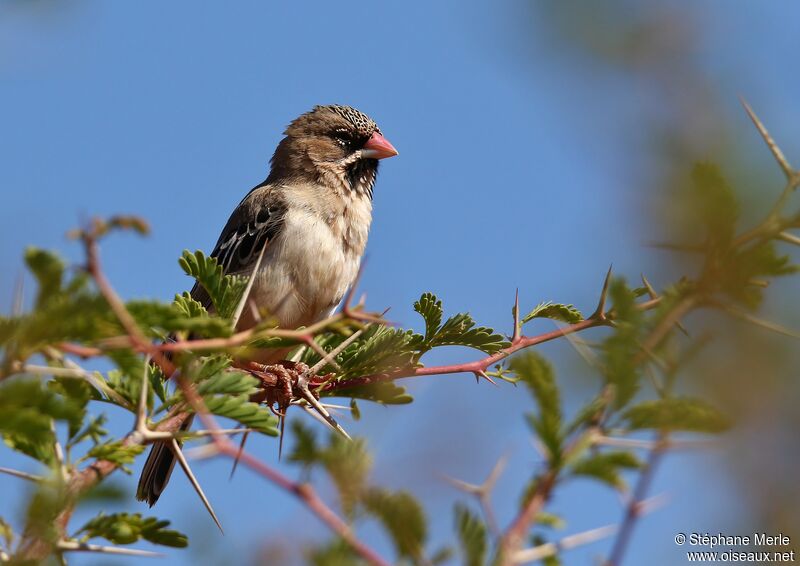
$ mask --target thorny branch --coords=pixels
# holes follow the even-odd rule
[[[800,185],[800,172],[792,167],[761,121],[745,100],[741,99],[742,105],[787,179],[786,185],[772,208],[764,219],[754,228],[746,232],[734,240],[733,247],[740,247],[754,240],[765,240],[778,239],[796,244],[800,241],[793,235],[784,231],[788,228],[796,226],[797,218],[785,218],[783,214],[790,197]],[[634,489],[630,500],[625,510],[623,520],[605,566],[619,566],[629,545],[635,524],[640,515],[656,471],[670,443],[668,431],[660,431],[655,441],[656,446],[650,453],[649,457]],[[792,336],[796,334],[771,323],[765,323],[744,313],[747,321],[774,331]],[[719,307],[718,303],[711,301],[711,307]],[[729,309],[724,309],[730,314],[737,314]]]
[[[172,352],[234,350],[257,338],[274,337],[292,339],[316,349],[315,335],[341,322],[384,322],[382,317],[366,313],[352,306],[353,286],[341,311],[304,329],[290,330],[260,326],[222,338],[181,340],[156,345],[148,340],[113,289],[100,268],[97,245],[98,234],[89,229],[81,234],[87,257],[87,269],[125,331],[124,335],[102,341],[94,346],[64,343],[57,346],[61,352],[84,358],[104,355],[109,349],[130,348],[151,358],[166,375],[175,375],[175,368],[167,354]],[[609,269],[595,312],[584,320],[535,336],[523,336],[519,316],[519,299],[517,294],[513,311],[514,324],[509,345],[496,353],[477,360],[456,364],[422,367],[411,367],[339,381],[315,373],[326,364],[311,369],[300,366],[285,368],[289,382],[288,397],[277,402],[285,408],[299,399],[316,408],[334,428],[339,427],[317,401],[315,394],[344,391],[349,388],[406,378],[461,373],[468,373],[491,381],[486,371],[518,351],[593,328],[614,325],[615,312],[605,309],[610,275]],[[239,460],[267,480],[298,498],[305,506],[371,565],[388,564],[358,539],[349,526],[322,501],[310,485],[294,481],[234,445],[205,408],[202,400],[181,375],[176,380],[187,401],[203,422],[209,435],[211,452]],[[800,239],[786,230],[800,227],[800,215],[785,217],[782,212],[791,195],[800,185],[800,172],[793,169],[752,110],[743,102],[745,108],[785,175],[788,182],[777,201],[761,224],[735,238],[732,243],[733,248],[775,239],[798,245]],[[497,542],[500,564],[513,565],[541,556],[538,552],[521,550],[533,522],[547,503],[560,478],[560,468],[549,466],[539,476],[535,489]],[[661,431],[650,447],[650,455],[626,507],[607,565],[618,566],[622,561],[636,521],[641,514],[656,469],[667,449],[673,446],[667,431]],[[698,286],[673,304],[642,345],[636,363],[641,365],[681,322],[688,313],[700,307],[719,307],[708,291]],[[125,446],[169,439],[179,452],[175,438],[187,414],[171,414],[152,430],[148,429],[143,415],[138,415],[135,429],[122,440]],[[72,501],[116,469],[117,464],[99,459],[83,469],[68,473],[67,489]],[[22,558],[35,559],[46,557],[52,546],[27,528],[17,555]],[[274,400],[278,387],[286,389],[286,379],[271,378],[262,368],[250,367],[250,371],[263,379],[266,401]],[[567,453],[587,440],[599,443],[603,438],[601,422],[583,431],[565,448]],[[645,280],[650,299],[636,305],[640,310],[651,310],[663,302]],[[63,534],[73,510],[73,505],[69,505],[55,519],[55,525]],[[58,546],[61,550],[81,550],[62,540]],[[331,364],[335,355],[329,352],[322,358]],[[488,500],[488,493],[481,492],[482,503]],[[609,400],[613,394],[600,396]],[[612,530],[601,533],[606,537]]]
[[[357,538],[350,527],[321,499],[310,485],[293,481],[232,444],[226,437],[216,421],[205,408],[199,396],[179,374],[177,382],[187,400],[211,434],[211,442],[218,453],[233,458],[237,458],[260,475],[296,497],[325,524],[335,532],[346,542],[368,563],[374,566],[388,566],[387,562]],[[127,337],[132,347],[150,356],[166,375],[172,375],[176,372],[174,366],[161,350],[148,341],[129,312],[108,281],[100,267],[97,245],[97,233],[91,229],[81,232],[87,255],[87,270],[127,333]],[[74,509],[74,504],[78,497],[117,469],[117,464],[104,460],[97,460],[85,468],[68,474],[66,492],[70,501],[54,520],[57,531],[64,534]],[[125,446],[162,440],[167,435],[173,444],[173,448],[180,452],[175,435],[187,417],[188,413],[179,413],[162,421],[153,432],[147,429],[142,409],[146,399],[146,391],[143,383],[135,428],[121,441]],[[43,539],[31,525],[27,525],[16,556],[23,560],[40,560],[46,558],[52,550],[51,543]],[[88,550],[87,546],[75,546],[69,541],[61,540],[57,546],[60,550]],[[179,459],[183,466],[185,459],[179,454]]]

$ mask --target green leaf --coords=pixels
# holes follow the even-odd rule
[[[455,526],[463,557],[462,563],[468,566],[484,566],[488,547],[487,536],[487,530],[485,524],[465,506],[460,503],[455,505]]]
[[[454,554],[454,550],[450,547],[445,546],[434,552],[430,557],[428,561],[431,565],[436,566],[446,563],[452,559]]]
[[[423,509],[412,495],[404,491],[392,492],[379,488],[371,488],[363,495],[363,503],[367,511],[380,520],[392,539],[398,556],[416,559],[422,556],[424,547],[427,537],[427,522]]]
[[[351,546],[340,538],[337,537],[328,543],[305,552],[309,564],[313,566],[362,566],[363,562],[355,553]]]
[[[413,397],[407,393],[406,389],[389,381],[372,383],[373,384],[350,387],[344,390],[331,392],[331,396],[340,396],[346,392],[346,395],[354,398],[367,400],[386,405],[393,405],[408,404],[413,401]]]
[[[365,489],[367,478],[373,462],[363,439],[348,440],[338,435],[330,434],[329,439],[329,444],[321,453],[321,462],[337,489],[345,516],[353,518],[356,504]]]
[[[190,292],[185,291],[181,294],[176,294],[174,298],[173,303],[178,310],[186,318],[190,319],[195,318],[206,317],[208,316],[208,312],[203,305],[192,297]]]
[[[17,318],[12,318],[0,317],[0,346],[3,346],[10,341],[13,336],[17,333],[23,319]]]
[[[142,381],[146,370],[149,378],[150,367],[146,367],[144,358],[129,349],[109,351],[108,355],[117,365],[119,369],[109,371],[106,375],[106,384],[128,403],[124,408],[134,412],[138,405],[141,392]],[[152,409],[153,397],[153,391],[148,387],[147,409]]]
[[[591,400],[579,410],[570,422],[565,429],[565,436],[569,435],[581,428],[585,426],[590,426],[596,422],[602,414],[607,405],[607,401],[602,395]]]
[[[115,464],[127,473],[131,472],[124,466],[133,463],[136,457],[144,451],[145,447],[139,444],[124,445],[122,441],[117,440],[99,444],[90,449],[87,454],[88,457],[109,461]]]
[[[77,434],[81,427],[86,415],[86,408],[90,400],[97,400],[102,398],[99,392],[91,385],[86,381],[82,379],[60,377],[56,377],[47,383],[47,387],[64,397],[69,399],[74,402],[76,406],[80,408],[80,416],[69,423],[68,434],[69,438]]]
[[[572,474],[579,476],[588,476],[607,484],[616,489],[621,490],[625,489],[625,483],[620,474],[620,468],[627,469],[635,469],[641,467],[641,463],[633,453],[624,451],[610,451],[591,455],[579,461],[572,466]]]
[[[34,437],[21,433],[3,432],[2,435],[4,443],[12,449],[20,453],[28,456],[51,467],[56,462],[54,448],[56,437],[52,432],[45,435],[38,435]]]
[[[62,481],[61,474],[54,474],[51,478],[36,483],[34,493],[28,497],[25,521],[25,537],[33,536],[53,545],[62,535],[57,527],[56,517],[70,504],[70,499],[66,489],[66,484]]]
[[[641,429],[676,430],[710,433],[718,433],[727,430],[730,426],[729,419],[703,400],[684,397],[645,401],[629,408],[623,415],[630,429],[636,430]]]
[[[203,396],[217,394],[235,396],[244,395],[248,396],[258,391],[259,380],[251,375],[241,371],[230,369],[232,361],[229,356],[221,355],[216,355],[201,359],[202,366],[196,371],[195,382],[198,394]]]
[[[107,420],[106,415],[102,414],[94,418],[90,419],[88,423],[74,435],[69,439],[68,446],[74,446],[88,438],[96,445],[100,443],[103,437],[108,436],[108,431],[103,427]]]
[[[489,354],[493,354],[510,344],[503,336],[495,333],[493,329],[485,327],[476,327],[475,322],[469,314],[465,313],[458,314],[449,318],[440,326],[443,314],[442,303],[436,296],[430,293],[424,293],[414,305],[414,309],[423,316],[426,326],[425,338],[420,337],[415,343],[419,350],[418,356],[435,347],[448,345],[472,347]]]
[[[206,407],[212,414],[234,420],[246,427],[270,436],[278,436],[277,420],[271,412],[268,407],[249,401],[246,396],[234,397],[215,396],[210,398],[204,398]]]
[[[14,540],[15,536],[12,527],[0,516],[0,536],[4,543],[3,548],[9,551],[11,550],[14,544]]]
[[[539,405],[539,415],[531,414],[527,415],[528,421],[546,448],[553,463],[557,465],[560,457],[562,441],[562,434],[561,427],[562,417],[560,397],[551,365],[541,355],[534,351],[528,350],[512,358],[508,368],[526,385]]]
[[[421,337],[412,331],[408,331],[379,325],[374,325],[365,331],[360,337],[337,356],[336,360],[341,369],[337,374],[339,380],[344,381],[352,377],[359,377],[375,373],[389,372],[399,369],[414,366],[415,346]]]
[[[71,430],[79,428],[83,414],[83,407],[71,399],[63,397],[42,383],[39,379],[16,378],[4,380],[0,385],[0,433],[8,445],[19,451],[46,463],[52,462],[54,437],[52,430],[52,420],[58,420],[67,422]]]
[[[461,313],[448,318],[433,338],[427,344],[428,348],[451,345],[471,347],[488,354],[493,354],[510,345],[507,340],[492,329],[487,327],[476,327],[475,322],[468,313]]]
[[[188,275],[195,278],[202,287],[208,294],[219,316],[223,318],[229,318],[234,312],[247,283],[246,278],[232,275],[223,275],[223,270],[215,258],[205,256],[202,251],[197,251],[193,254],[185,249],[178,263]]]
[[[197,367],[186,368],[184,374],[193,377],[198,395],[202,396],[205,406],[212,414],[233,419],[245,426],[271,436],[278,436],[277,420],[268,407],[250,401],[250,396],[259,390],[259,380],[244,372],[230,370],[231,358],[222,354],[201,359]]]
[[[166,385],[168,378],[157,364],[151,362],[149,369],[149,380],[150,390],[157,396],[161,403],[165,403],[167,395]]]
[[[618,409],[627,405],[639,389],[640,377],[636,361],[641,349],[639,336],[643,319],[642,312],[635,306],[635,296],[622,278],[613,278],[609,286],[609,296],[611,300],[615,317],[615,325],[613,333],[604,341],[602,349],[603,355],[603,371],[607,383],[613,385],[614,391],[613,406]]]
[[[543,511],[540,511],[536,516],[536,524],[559,530],[565,528],[566,524],[563,518],[555,514]]]
[[[325,445],[319,443],[314,433],[299,421],[292,422],[295,441],[289,460],[303,465],[309,471],[315,467],[322,467],[327,473],[338,491],[344,513],[351,520],[354,516],[356,506],[365,490],[368,476],[372,463],[363,439],[348,440],[338,435],[330,434]]]
[[[296,420],[291,423],[294,440],[293,448],[288,458],[290,462],[295,462],[309,468],[321,461],[321,449],[318,445],[316,436],[312,430],[301,422]]]
[[[437,332],[442,322],[443,314],[442,302],[434,294],[425,292],[413,306],[415,311],[423,317],[426,327],[425,336],[425,340],[429,342]]]
[[[122,330],[103,298],[95,294],[82,290],[72,293],[67,292],[54,294],[42,305],[28,315],[14,319],[11,323],[6,323],[3,333],[12,331],[5,341],[13,343],[13,348],[5,353],[7,359],[25,359],[43,346],[64,341],[90,342],[102,338],[121,334]]]
[[[185,548],[188,544],[187,536],[175,530],[167,529],[171,522],[150,517],[145,518],[140,514],[119,513],[108,515],[102,513],[88,521],[76,534],[84,534],[82,541],[97,537],[104,538],[115,544],[131,544],[141,539],[159,545],[180,548]]]
[[[727,245],[734,235],[739,213],[739,205],[731,188],[723,177],[717,166],[711,163],[697,163],[694,168],[692,174],[692,179],[695,196],[694,208],[700,217],[706,228],[708,238],[717,245]]]
[[[354,421],[359,421],[361,417],[361,413],[356,401],[357,400],[351,397],[350,404],[351,415]]]
[[[569,324],[573,324],[583,320],[583,315],[572,304],[561,304],[550,301],[546,301],[538,304],[535,308],[521,319],[519,323],[524,324],[536,318],[546,318],[561,321]]]
[[[798,267],[792,264],[789,256],[785,254],[779,254],[774,242],[766,242],[756,246],[749,247],[726,256],[719,274],[716,274],[715,281],[719,283],[723,293],[748,308],[754,309],[760,305],[763,299],[764,289],[751,283],[754,279],[775,277],[797,273]]]
[[[126,307],[142,329],[146,330],[149,335],[159,337],[166,334],[177,332],[185,332],[208,337],[222,337],[229,336],[232,332],[229,322],[224,319],[203,314],[191,317],[187,317],[184,310],[174,303],[166,304],[153,301],[146,301],[136,300],[127,302]]]
[[[243,372],[235,371],[226,371],[221,373],[213,379],[203,381],[197,388],[198,393],[204,396],[217,394],[235,396],[249,396],[257,391],[258,380],[252,376]]]
[[[65,266],[63,261],[55,254],[35,247],[28,247],[25,252],[25,261],[29,269],[37,280],[39,287],[35,305],[40,306],[61,290]]]

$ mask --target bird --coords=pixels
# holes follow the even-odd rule
[[[334,104],[317,106],[290,122],[270,161],[270,172],[265,180],[251,189],[232,212],[211,254],[227,274],[254,277],[248,301],[275,319],[281,328],[293,329],[312,324],[331,315],[358,275],[372,219],[372,198],[380,160],[399,154],[370,117],[350,106]],[[169,445],[156,441],[152,446],[139,480],[136,497],[153,507],[166,487],[175,463],[175,457]],[[245,330],[257,324],[258,314],[246,308],[236,325],[238,330]],[[213,307],[209,295],[196,283],[190,295],[211,311]],[[187,414],[180,429],[188,430],[193,416]]]

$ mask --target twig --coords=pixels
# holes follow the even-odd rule
[[[537,561],[557,554],[562,551],[567,550],[595,542],[612,535],[617,531],[617,525],[607,525],[607,526],[596,528],[562,538],[560,541],[547,543],[528,549],[517,552],[513,559],[516,564],[520,564]]]
[[[206,409],[200,397],[181,375],[177,374],[177,382],[187,401],[209,431],[213,443],[219,452],[231,456],[238,456],[243,463],[280,487],[292,493],[300,499],[325,523],[342,537],[361,557],[374,566],[389,566],[375,552],[357,539],[348,526],[317,496],[315,491],[308,485],[295,483],[276,471],[231,444]],[[95,238],[89,233],[84,233],[83,239],[87,255],[87,269],[95,280],[99,288],[127,333],[129,339],[137,350],[150,354],[167,376],[175,374],[173,365],[163,354],[164,350],[149,343],[101,271]],[[176,456],[192,481],[193,476],[174,437],[170,442]],[[103,473],[98,473],[93,481],[98,481],[117,467],[113,464],[101,461],[90,466],[109,464],[113,467],[103,466]],[[39,548],[39,553],[45,551],[46,545],[45,541],[29,539],[31,546]],[[348,310],[352,296],[352,288],[346,302],[343,316],[354,318]],[[63,525],[65,526],[71,513],[64,514]],[[175,417],[182,417],[181,423],[186,419],[186,413]],[[308,334],[309,329],[305,329],[304,334]],[[203,493],[196,484],[198,492]],[[214,515],[209,505],[209,511]]]
[[[171,375],[175,369],[172,363],[163,353],[153,346],[139,328],[137,323],[113,288],[103,272],[100,264],[97,241],[93,232],[84,231],[82,235],[87,259],[86,269],[95,282],[99,290],[124,329],[133,345],[138,351],[149,354],[164,372],[167,375]]]
[[[549,469],[539,477],[536,489],[526,504],[505,532],[498,546],[500,564],[504,566],[510,566],[514,564],[519,549],[526,538],[529,526],[542,509],[549,498],[558,478],[558,470]]]
[[[592,328],[613,325],[614,313],[606,310],[600,315],[596,309],[593,315],[579,322],[564,326],[552,331],[529,337],[521,336],[507,347],[494,354],[475,361],[448,365],[405,368],[395,371],[369,375],[338,382],[331,382],[323,385],[321,391],[337,391],[360,386],[399,379],[435,375],[441,375],[459,373],[470,373],[479,375],[490,367],[518,351]],[[643,311],[654,309],[661,303],[662,298],[658,297],[638,304],[637,308]],[[609,283],[610,269],[605,279],[598,304],[598,309],[605,306]],[[669,326],[662,330],[666,333],[676,321],[672,321]],[[681,313],[677,321],[686,313]]]
[[[0,473],[10,475],[19,478],[34,482],[42,482],[46,479],[37,475],[9,468],[4,467],[0,467]]]
[[[507,456],[503,456],[497,462],[486,479],[482,484],[478,485],[471,484],[458,479],[447,477],[445,479],[458,489],[475,496],[478,500],[490,531],[495,537],[499,535],[499,529],[494,514],[491,503],[491,494],[507,462]]]
[[[720,303],[712,303],[729,314],[746,322],[789,337],[800,339],[800,332],[795,331],[773,322],[764,320],[754,316],[744,311],[730,305],[723,305]]]
[[[56,545],[59,550],[64,551],[72,551],[91,552],[118,555],[147,557],[163,557],[165,554],[150,551],[114,546],[104,546],[69,540],[60,540]]]
[[[104,460],[97,460],[83,469],[70,474],[64,491],[71,496],[70,501],[77,501],[77,496],[89,490],[118,468],[118,464]],[[36,529],[25,528],[15,558],[33,561],[41,561],[51,553],[51,546],[50,542],[42,538]],[[64,532],[74,510],[74,502],[62,508],[52,522],[54,527],[60,532]],[[160,422],[156,430],[163,431],[175,431],[179,429],[185,419],[185,415],[176,415]],[[134,434],[130,434],[122,440],[122,445],[127,446],[141,444],[142,440],[136,438]]]
[[[657,441],[658,446],[651,451],[644,468],[639,476],[630,501],[626,508],[623,520],[608,559],[603,566],[619,566],[630,541],[636,521],[642,514],[648,492],[658,466],[666,451],[668,436],[666,432],[660,432]]]
[[[784,231],[778,234],[778,239],[782,240],[788,243],[800,246],[800,237],[797,236],[786,231]]]
[[[307,484],[294,482],[276,470],[268,466],[244,451],[240,456],[241,463],[247,466],[279,487],[293,495],[306,505],[318,518],[352,547],[365,561],[374,566],[389,566],[388,562],[385,561],[370,548],[357,539],[349,526],[332,510],[320,499],[313,487]],[[220,452],[230,457],[236,457],[239,448],[227,442],[218,445]]]
[[[713,441],[701,440],[679,440],[669,439],[661,443],[656,440],[651,440],[624,438],[601,435],[597,435],[593,440],[594,444],[606,446],[647,450],[704,449],[716,446]]]

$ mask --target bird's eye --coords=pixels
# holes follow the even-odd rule
[[[337,142],[343,147],[350,147],[353,142],[352,134],[348,130],[344,128],[339,128],[334,131],[332,135]]]

